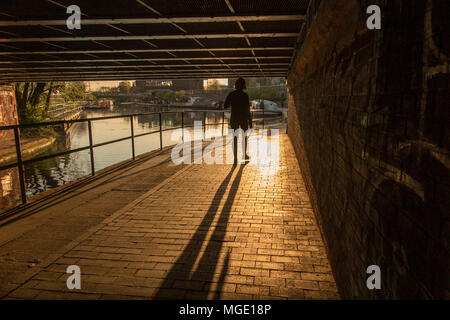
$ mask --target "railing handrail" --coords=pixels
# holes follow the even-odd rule
[[[228,113],[232,111],[229,109],[199,109],[197,110],[182,110],[160,111],[141,113],[137,113],[118,115],[114,116],[98,117],[78,119],[68,120],[59,120],[33,123],[12,125],[4,126],[0,126],[0,130],[11,130],[15,128],[19,128],[36,127],[57,125],[66,124],[71,124],[81,122],[85,122],[89,120],[93,121],[113,119],[119,118],[123,118],[132,116],[136,116],[151,115],[163,113],[165,114],[174,113],[180,113],[205,112]],[[267,114],[274,113],[274,111],[262,110],[257,109],[255,110],[251,110],[251,112],[255,112],[262,111]]]
[[[160,134],[160,149],[163,149],[163,144],[162,133],[171,130],[182,129],[182,138],[184,143],[184,129],[192,127],[194,125],[185,125],[184,113],[203,113],[202,121],[204,126],[203,131],[204,136],[206,131],[206,126],[222,125],[222,135],[223,135],[225,120],[225,114],[232,111],[229,109],[207,109],[203,110],[181,110],[159,111],[139,113],[125,114],[112,116],[98,117],[69,120],[61,120],[45,122],[4,126],[0,126],[0,130],[14,130],[16,153],[16,157],[17,161],[8,165],[0,166],[0,170],[4,170],[18,166],[20,180],[22,200],[24,204],[27,202],[24,170],[23,165],[31,163],[90,149],[91,175],[95,175],[94,156],[94,148],[130,139],[132,140],[131,146],[132,150],[132,159],[135,160],[135,138],[156,133]],[[87,121],[89,132],[89,145],[87,146],[55,153],[49,155],[34,157],[26,160],[22,159],[22,154],[19,129],[24,128],[82,123]],[[92,134],[92,121],[98,121],[112,119],[118,119],[121,118],[131,118],[130,125],[131,135],[117,139],[94,144]],[[134,129],[133,118],[139,116],[144,116],[147,115],[158,115],[159,129],[139,134],[135,134]],[[172,127],[163,129],[162,124],[162,114],[174,114],[181,114],[181,126]],[[222,113],[221,122],[210,123],[206,123],[206,113]],[[251,112],[262,111],[263,115],[266,113],[275,113],[272,111],[263,110],[251,110]],[[262,126],[264,130],[264,118],[263,116]]]
[[[0,126],[0,130],[10,130],[15,128],[19,128],[36,127],[58,125],[65,124],[69,124],[81,122],[85,122],[89,120],[93,121],[113,119],[119,118],[123,118],[132,116],[136,116],[151,115],[163,113],[167,114],[168,113],[196,112],[230,112],[230,110],[182,110],[178,111],[160,111],[141,113],[137,113],[118,115],[114,116],[98,117],[78,119],[68,120],[59,120],[44,122],[33,123],[23,124],[10,125],[6,126]]]
[[[166,131],[179,129],[183,129],[183,140],[184,138],[184,128],[191,127],[184,124],[184,116],[185,112],[195,113],[202,112],[205,116],[207,112],[222,113],[223,115],[230,110],[180,110],[176,111],[164,111],[140,113],[112,116],[88,118],[80,119],[51,121],[47,122],[1,126],[0,130],[14,130],[15,145],[16,151],[16,162],[4,166],[0,166],[0,170],[4,170],[17,167],[19,171],[22,203],[26,205],[27,201],[24,170],[24,164],[40,161],[89,149],[90,150],[91,174],[95,175],[94,156],[94,148],[101,146],[118,142],[130,139],[132,140],[132,159],[135,160],[135,146],[134,139],[138,137],[152,134],[159,133],[160,137],[160,150],[163,146],[162,133]],[[71,124],[76,123],[81,123],[87,121],[89,130],[89,145],[84,147],[74,149],[38,157],[33,157],[30,159],[23,160],[21,146],[19,129],[24,128]],[[94,144],[92,134],[92,121],[98,121],[111,119],[126,118],[128,117],[131,119],[130,123],[131,135],[118,139],[107,141],[100,143]],[[143,116],[145,115],[159,115],[159,130],[155,130],[148,132],[135,135],[134,130],[133,118],[137,116]],[[162,129],[162,114],[182,113],[182,126],[174,127]],[[205,117],[203,117],[204,125],[218,125],[222,124],[222,136],[223,134],[223,124],[224,118],[222,115],[222,123],[206,124]]]

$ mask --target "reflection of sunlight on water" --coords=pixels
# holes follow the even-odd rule
[[[31,196],[78,179],[91,173],[90,155],[89,150],[82,151],[37,162],[30,163],[25,165],[25,176],[27,188],[27,196]],[[158,114],[151,115],[133,116],[135,135],[147,133],[153,134],[135,137],[135,152],[136,156],[160,149],[159,122]],[[131,121],[129,116],[123,118],[98,120],[92,121],[92,131],[94,143],[99,143],[123,138],[131,134]],[[94,148],[94,158],[96,171],[100,170],[125,160],[131,159],[132,155],[131,139]],[[64,136],[54,149],[48,151],[49,154],[89,146],[88,123],[78,123],[68,132],[68,137]],[[115,115],[127,115],[131,113],[142,112],[142,109],[127,109],[123,108],[116,112],[84,111],[82,117],[92,118]],[[163,129],[180,126],[182,122],[181,114],[169,113],[162,116]],[[196,119],[200,121],[203,117],[203,113],[196,113],[186,112],[184,117],[185,133],[193,135],[193,128],[190,127]],[[175,144],[179,141],[171,139],[172,131],[162,131],[162,143],[163,147]],[[222,125],[213,125],[217,120],[221,121],[221,117],[214,117],[208,112],[207,117],[208,129],[221,129]],[[13,186],[17,182],[13,174]],[[153,111],[160,111],[159,107]],[[11,192],[15,194],[15,187]],[[0,190],[0,194],[4,191]]]
[[[12,182],[11,175],[8,173],[0,178],[2,187],[2,196],[4,197],[10,194],[12,190]]]
[[[257,133],[252,134],[249,138],[248,144],[250,159],[249,164],[258,167],[260,173],[263,178],[273,178],[280,169],[279,161],[280,155],[280,151],[278,129],[271,129],[271,134],[270,139],[267,135],[267,130],[261,130]],[[274,180],[267,180],[268,184],[274,183]]]
[[[19,204],[20,202],[20,195],[19,174],[17,168],[9,168],[11,169],[1,170],[0,173],[0,212],[7,210]]]

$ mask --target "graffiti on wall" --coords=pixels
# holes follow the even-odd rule
[[[446,125],[449,119],[448,90],[445,86],[449,83],[449,54],[448,45],[442,40],[450,37],[449,29],[441,24],[449,19],[434,16],[449,11],[449,2],[429,0],[408,10],[399,2],[389,2],[394,8],[386,23],[405,20],[405,10],[410,18],[422,14],[423,28],[419,29],[422,34],[417,34],[414,28],[401,30],[398,37],[406,37],[408,42],[413,43],[415,39],[423,39],[423,46],[415,51],[394,37],[386,29],[383,38],[381,50],[388,49],[396,54],[381,56],[377,72],[377,85],[397,90],[405,94],[398,99],[382,95],[373,102],[371,120],[365,122],[369,134],[377,135],[380,131],[392,133],[383,143],[381,153],[366,152],[365,158],[371,163],[370,167],[383,168],[382,173],[373,171],[371,177],[371,185],[365,189],[369,193],[367,207],[372,206],[378,211],[383,232],[379,237],[386,237],[390,244],[383,246],[382,257],[386,275],[385,282],[389,284],[393,298],[424,297],[443,297],[448,283],[448,261],[445,225],[448,220],[450,195],[449,191],[450,179],[450,135]],[[381,253],[373,251],[373,258]]]

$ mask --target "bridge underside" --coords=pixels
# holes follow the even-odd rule
[[[278,1],[266,0],[258,2],[229,0],[162,1],[134,0],[108,1],[77,1],[81,14],[81,28],[70,30],[67,25],[67,20],[72,14],[66,13],[66,8],[73,3],[67,0],[42,0],[24,3],[16,0],[8,0],[0,2],[0,81],[8,82],[29,81],[50,81],[137,79],[184,79],[287,76],[309,1]]]
[[[163,1],[159,0],[77,1],[82,13],[81,30],[69,30],[66,25],[66,6],[72,4],[65,0],[37,0],[33,1],[3,0],[0,5],[0,82],[70,80],[161,79],[192,79],[273,76],[288,78],[288,132],[306,187],[340,295],[345,298],[374,299],[444,299],[450,296],[448,281],[450,218],[450,149],[449,102],[450,25],[446,13],[450,11],[450,1],[418,1],[411,5],[405,0],[373,0],[369,4],[379,6],[382,29],[369,29],[367,23],[369,2],[353,0],[259,0],[221,0]],[[377,265],[381,271],[381,290],[370,290],[367,285],[367,267]],[[292,277],[284,251],[279,258],[259,262],[286,262],[282,273],[275,274]],[[0,104],[13,104],[13,90],[0,90]],[[282,186],[295,186],[294,176],[289,173]],[[256,183],[249,194],[254,195],[265,189]],[[288,283],[308,284],[302,276]],[[292,228],[300,236],[307,234],[300,226]],[[267,272],[252,275],[266,282]],[[243,187],[258,180],[243,178]],[[259,206],[259,199],[250,208]],[[265,199],[277,199],[268,194]]]

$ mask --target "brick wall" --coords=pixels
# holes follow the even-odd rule
[[[0,84],[0,126],[4,126],[18,124],[18,116],[16,108],[15,95],[12,85],[4,85]],[[14,135],[12,130],[0,130],[0,143],[14,139]]]
[[[289,135],[295,148],[327,248],[340,293],[344,298],[449,298],[448,267],[449,263],[450,163],[449,47],[450,29],[448,15],[450,2],[434,0],[403,1],[323,0],[311,2],[305,30],[300,35],[301,45],[297,50],[292,71],[288,78],[289,93]],[[366,26],[366,7],[377,3],[382,9],[382,30],[368,30]],[[381,268],[382,290],[368,290],[366,286],[366,268],[373,263]]]
[[[0,212],[15,206],[19,203],[21,195],[20,190],[18,168],[11,168],[6,170],[0,170]],[[15,95],[12,85],[4,85],[0,84],[0,126],[2,126],[18,124],[18,117],[16,108]],[[0,151],[3,146],[14,144],[14,134],[13,130],[0,130]]]

